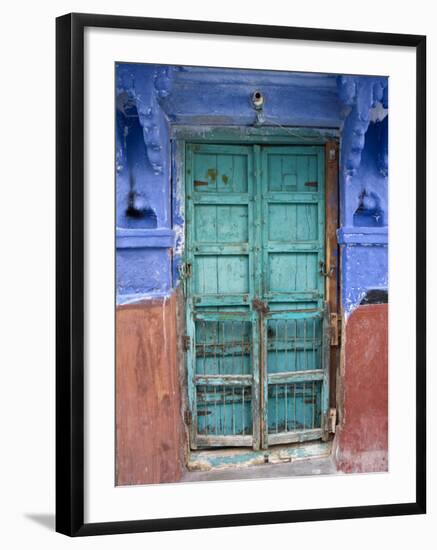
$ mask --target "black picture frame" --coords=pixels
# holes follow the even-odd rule
[[[56,182],[57,233],[56,242],[56,343],[56,531],[71,536],[79,536],[281,523],[419,514],[426,513],[426,238],[426,36],[261,25],[88,14],[67,14],[56,19]],[[398,46],[415,48],[417,65],[416,84],[416,191],[417,195],[416,258],[416,435],[416,500],[405,503],[320,509],[140,520],[97,523],[84,523],[84,202],[84,31],[85,27],[98,27],[239,36]]]

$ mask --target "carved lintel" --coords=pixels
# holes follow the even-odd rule
[[[143,130],[143,135],[147,157],[156,176],[162,173],[164,165],[163,143],[166,138],[166,117],[159,101],[169,96],[171,89],[174,69],[170,67],[151,66],[143,71],[139,79],[137,74],[135,78],[129,71],[117,70],[118,77],[117,84],[118,97],[127,97],[129,101],[135,104],[139,120]]]

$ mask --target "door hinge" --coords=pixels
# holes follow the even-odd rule
[[[336,408],[331,408],[329,409],[328,418],[328,424],[327,428],[329,433],[335,433],[336,429],[337,413]]]
[[[331,346],[338,346],[341,338],[341,317],[336,313],[330,313],[330,342]]]
[[[191,344],[191,337],[187,335],[184,335],[183,338],[183,350],[186,352],[190,350]]]
[[[335,434],[336,429],[337,413],[336,408],[330,408],[328,412],[323,415],[323,429],[322,440],[326,442],[329,438],[329,434]]]
[[[189,410],[185,410],[184,415],[184,420],[186,424],[187,425],[191,425],[192,421],[192,412]]]
[[[192,276],[192,264],[190,263],[182,263],[179,267],[179,274],[181,278],[182,279],[186,279]]]
[[[319,264],[319,273],[325,277],[333,277],[335,273],[335,267],[336,266],[332,265],[328,269],[324,261],[320,261]]]
[[[331,146],[328,151],[328,160],[329,162],[333,162],[336,161],[337,157],[337,147],[335,146]]]

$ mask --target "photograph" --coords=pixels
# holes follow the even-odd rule
[[[61,0],[55,3],[7,3],[3,19],[3,100],[2,271],[2,443],[2,548],[39,550],[124,549],[230,550],[241,547],[262,550],[284,543],[312,550],[333,542],[336,550],[414,549],[435,538],[437,477],[427,475],[437,441],[432,419],[437,416],[437,368],[437,350],[431,342],[437,298],[429,289],[437,274],[430,235],[437,234],[437,189],[434,163],[426,161],[437,143],[428,108],[436,94],[437,27],[424,0],[407,10],[369,0],[358,9],[347,0],[304,3],[171,0],[164,2]]]
[[[389,218],[388,195],[397,191],[389,182],[389,76],[340,74],[251,69],[249,58],[247,68],[169,65],[119,61],[114,64],[115,291],[115,486],[124,486],[388,472],[390,468],[388,397]]]

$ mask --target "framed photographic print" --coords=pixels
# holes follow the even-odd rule
[[[425,477],[425,37],[421,36],[70,13],[57,19],[57,531],[73,536],[425,513]]]

